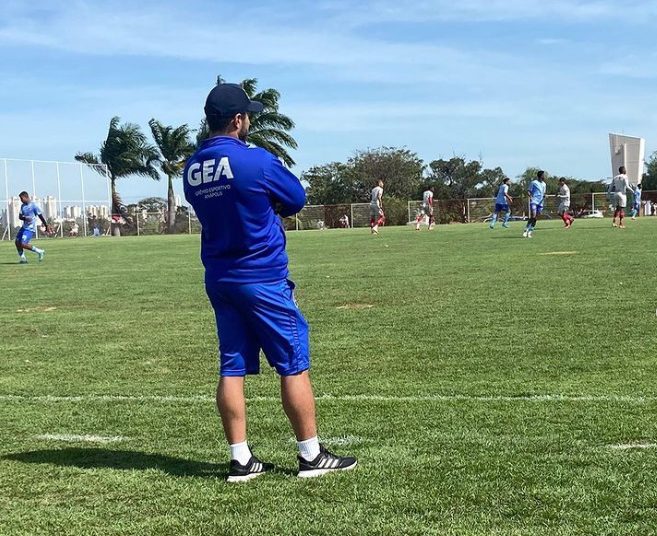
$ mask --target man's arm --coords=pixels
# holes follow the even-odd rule
[[[298,178],[293,174],[273,155],[267,155],[270,159],[265,165],[264,173],[265,183],[270,195],[276,213],[284,217],[292,216],[297,213],[304,207],[306,200],[305,191]]]
[[[34,211],[35,215],[39,218],[47,233],[50,233],[50,228],[40,208],[37,206]]]

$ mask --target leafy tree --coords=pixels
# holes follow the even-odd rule
[[[263,112],[251,115],[251,126],[247,142],[265,149],[282,159],[288,167],[294,166],[295,162],[289,153],[288,149],[295,149],[299,146],[296,141],[289,133],[295,126],[294,121],[286,115],[280,113],[279,108],[280,93],[271,87],[257,92],[257,78],[243,80],[241,84],[250,99],[261,102],[264,106]],[[196,138],[199,143],[207,138],[209,134],[207,123],[203,118]],[[217,84],[225,83],[225,80],[218,76]]]
[[[480,161],[468,161],[462,157],[453,157],[448,160],[440,159],[432,161],[429,165],[430,173],[427,179],[428,184],[434,186],[437,200],[443,202],[443,206],[439,213],[443,222],[447,222],[454,219],[467,222],[467,198],[485,198],[494,196],[498,185],[505,177],[503,170],[499,167],[492,169],[485,169]],[[450,200],[449,204],[444,202]]]
[[[357,152],[348,162],[348,174],[351,178],[352,193],[360,201],[368,199],[369,193],[377,180],[384,180],[386,196],[406,200],[414,198],[420,189],[423,179],[424,163],[417,154],[405,148],[381,147]]]
[[[102,143],[98,154],[88,152],[76,154],[75,159],[90,166],[95,171],[107,177],[110,181],[112,200],[112,213],[127,216],[116,187],[116,181],[120,178],[131,176],[145,176],[158,180],[159,175],[155,166],[158,156],[155,147],[149,144],[147,138],[137,125],[132,123],[120,124],[120,117],[113,117],[110,121],[106,140]],[[112,225],[112,233],[116,236],[121,236],[119,225]],[[107,168],[99,165],[104,163]]]
[[[309,184],[307,191],[308,202],[312,204],[333,205],[353,202],[357,199],[354,188],[352,176],[349,173],[349,165],[338,162],[334,162],[318,166],[315,166],[309,169],[302,174],[301,179]]]
[[[642,187],[644,191],[657,190],[657,151],[652,154],[647,162],[645,173],[642,182]]]
[[[160,197],[151,197],[140,200],[136,206],[140,209],[146,209],[150,213],[163,213],[167,205],[167,200]]]
[[[164,125],[155,119],[150,119],[149,125],[159,153],[156,164],[159,169],[167,178],[168,183],[167,198],[167,232],[172,234],[175,230],[176,209],[173,179],[181,176],[187,159],[194,151],[195,147],[191,140],[191,132],[187,124],[176,127]]]

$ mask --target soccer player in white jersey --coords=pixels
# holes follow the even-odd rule
[[[558,212],[564,222],[566,229],[570,228],[574,222],[574,218],[569,214],[571,200],[570,191],[565,178],[563,177],[559,179],[559,187],[557,197],[559,199]]]
[[[621,166],[619,169],[619,174],[613,178],[612,183],[613,200],[614,214],[612,222],[613,227],[625,228],[623,221],[625,216],[625,209],[627,205],[627,191],[633,192],[633,191],[629,184],[629,180],[627,176],[625,167]],[[617,217],[619,221],[617,226],[616,222]]]
[[[425,216],[428,217],[429,230],[432,230],[434,225],[434,206],[433,208],[434,194],[433,187],[429,187],[423,194],[423,199],[422,210],[418,215],[416,219],[416,230],[419,231],[420,229],[420,225]]]
[[[494,229],[496,223],[501,213],[504,212],[505,216],[502,226],[506,228],[510,227],[508,223],[511,216],[510,204],[511,206],[513,200],[509,194],[509,184],[510,180],[507,176],[503,181],[498,190],[495,202],[495,211],[493,215],[489,226],[491,230]]]
[[[370,215],[371,234],[378,234],[378,230],[379,226],[384,224],[385,218],[382,201],[384,184],[382,180],[378,180],[376,185],[371,192]]]

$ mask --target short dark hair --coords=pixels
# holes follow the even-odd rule
[[[565,177],[560,177],[559,180],[561,182],[567,183],[565,182],[567,182]]]
[[[505,183],[510,181],[510,178],[509,177],[505,177],[502,182]]]
[[[537,177],[539,178],[543,178],[545,174],[546,173],[542,170],[539,170],[537,173]]]
[[[622,174],[626,173],[626,169],[625,166],[620,166],[618,171]]]
[[[225,116],[216,114],[206,115],[207,124],[210,132],[225,132],[230,124],[234,117],[235,116]]]
[[[22,191],[19,193],[19,197],[23,197],[25,196],[29,197],[29,193],[26,191]]]

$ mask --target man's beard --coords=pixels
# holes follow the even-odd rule
[[[247,128],[243,128],[238,134],[238,138],[242,141],[246,143],[248,138],[248,130]]]

